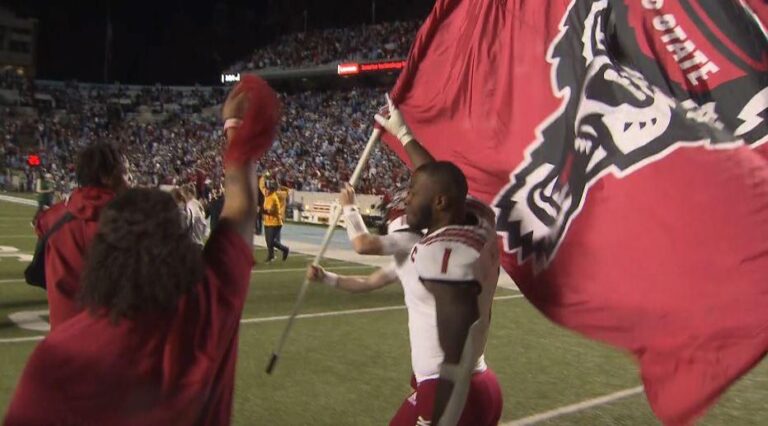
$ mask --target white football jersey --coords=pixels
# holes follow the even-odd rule
[[[419,381],[437,377],[444,355],[439,343],[434,297],[422,283],[423,279],[450,285],[471,283],[478,286],[478,304],[482,329],[482,337],[476,341],[475,353],[479,354],[474,371],[483,371],[487,368],[483,355],[486,344],[491,314],[491,307],[499,277],[500,255],[495,232],[495,215],[489,207],[473,199],[467,199],[467,214],[474,224],[470,225],[444,227],[424,237],[413,247],[407,265],[399,268],[407,277],[405,281],[400,277],[403,284],[408,311],[414,373]]]
[[[421,239],[424,234],[409,229],[405,220],[405,214],[390,222],[388,235],[381,237],[385,254],[393,255],[394,260],[390,266],[394,270],[402,285],[408,314],[409,334],[412,369],[417,381],[438,377],[439,367],[443,359],[443,354],[438,341],[435,304],[434,298],[421,283],[411,256],[412,249]]]
[[[422,233],[410,229],[405,220],[405,214],[389,223],[387,235],[379,237],[382,247],[382,255],[389,255],[393,256],[397,265],[404,264],[410,254],[412,247],[422,238]]]

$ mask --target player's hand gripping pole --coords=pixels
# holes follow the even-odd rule
[[[295,319],[302,305],[310,282],[309,278],[305,278],[299,292],[291,314],[275,349],[272,354],[266,369],[267,374],[271,374],[275,368],[288,336],[291,330]],[[381,135],[382,130],[376,126],[373,131],[350,179],[349,183],[352,187],[356,187],[363,169]],[[315,257],[312,264],[318,266],[324,256],[336,227],[342,214],[342,208],[337,208],[334,213],[321,245],[320,251]]]

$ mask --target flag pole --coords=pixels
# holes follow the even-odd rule
[[[266,369],[267,374],[272,374],[275,368],[288,336],[293,327],[294,321],[303,303],[310,281],[308,277],[305,277],[300,289],[291,314],[275,349],[272,353]],[[357,186],[361,173],[381,135],[381,129],[375,127],[348,183],[353,187]],[[312,265],[319,266],[320,262],[324,256],[336,227],[341,217],[342,209],[337,207],[334,212],[323,240],[321,246],[320,250],[313,260]]]

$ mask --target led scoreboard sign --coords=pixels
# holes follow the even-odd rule
[[[405,67],[406,60],[384,60],[386,61],[358,62],[348,62],[338,63],[335,71],[332,64],[320,66],[312,68],[282,69],[263,71],[257,71],[256,74],[260,75],[269,82],[302,79],[304,80],[314,78],[334,76],[345,77],[379,73],[390,73],[394,71],[400,71]],[[234,85],[241,81],[242,73],[226,72],[220,75],[221,83],[225,85]]]
[[[224,83],[235,83],[240,81],[241,77],[240,73],[226,73],[221,75],[221,82]]]
[[[372,72],[400,70],[404,68],[406,61],[403,60],[399,61],[385,61],[365,63],[355,63],[351,62],[347,63],[342,63],[338,65],[337,70],[338,75],[343,76],[355,75]]]

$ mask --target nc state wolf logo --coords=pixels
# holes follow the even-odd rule
[[[627,10],[621,2],[574,0],[561,25],[561,32],[549,48],[547,60],[552,64],[552,88],[562,100],[561,107],[538,127],[536,141],[526,149],[526,158],[511,175],[511,181],[497,196],[494,205],[498,212],[497,231],[503,236],[506,252],[517,252],[519,264],[532,258],[536,271],[545,267],[554,256],[569,227],[582,208],[591,186],[609,172],[620,178],[662,158],[680,147],[706,144],[709,148],[725,148],[766,142],[768,131],[762,115],[768,107],[768,92],[764,79],[759,83],[764,89],[755,91],[753,78],[749,96],[740,96],[740,105],[732,112],[743,111],[732,119],[720,117],[716,104],[699,99],[680,102],[659,89],[665,81],[650,81],[634,69],[620,64],[612,55],[610,30],[618,31],[612,20],[626,17]],[[748,139],[739,126],[751,132]],[[625,24],[622,30],[633,31]],[[621,10],[611,11],[613,5]]]

